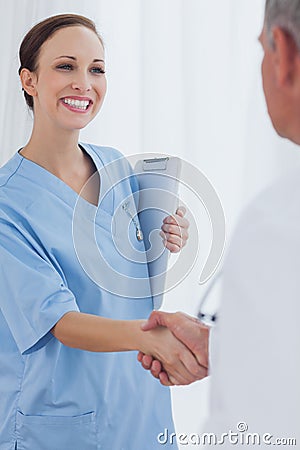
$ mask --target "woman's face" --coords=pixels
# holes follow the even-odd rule
[[[86,126],[97,114],[103,102],[106,91],[106,84],[104,56],[104,50],[98,36],[91,30],[82,26],[74,26],[60,29],[44,43],[41,48],[36,72],[32,74],[34,87],[34,111],[35,121],[40,122],[44,125],[49,121],[56,127],[72,130],[78,130]]]

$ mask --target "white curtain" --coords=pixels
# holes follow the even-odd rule
[[[116,147],[127,155],[144,152],[164,152],[180,156],[198,167],[212,182],[220,196],[227,220],[227,233],[229,237],[240,211],[252,196],[275,178],[299,162],[299,155],[294,146],[276,136],[268,117],[264,101],[260,76],[260,62],[262,53],[257,40],[262,24],[264,0],[240,1],[236,0],[35,0],[0,0],[1,8],[0,22],[2,67],[0,90],[1,94],[0,117],[1,147],[0,156],[2,164],[27,140],[31,126],[31,116],[25,105],[18,80],[18,47],[23,35],[33,24],[49,15],[66,12],[80,13],[94,19],[104,39],[107,59],[108,93],[102,112],[81,135],[82,140]],[[173,389],[174,411],[178,432],[190,433],[199,431],[206,413],[207,381],[184,388]],[[202,291],[197,282],[202,262],[201,258],[181,285],[166,296],[164,308],[195,313]],[[210,239],[209,228],[203,225],[204,245]]]

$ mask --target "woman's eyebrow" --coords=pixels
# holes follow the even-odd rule
[[[55,61],[57,59],[64,58],[68,58],[73,60],[76,61],[76,57],[72,56],[64,55],[62,55],[60,56],[56,58],[55,57]],[[97,59],[97,58],[92,61],[94,62],[104,62],[104,60],[102,59]]]

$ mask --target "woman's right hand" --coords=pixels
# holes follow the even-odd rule
[[[76,311],[72,311],[65,314],[57,323],[51,331],[56,338],[65,345],[74,348],[78,348],[83,350],[99,352],[112,352],[138,350],[144,354],[152,357],[162,365],[164,373],[169,375],[170,384],[180,384],[185,385],[197,380],[203,378],[202,371],[203,369],[192,352],[180,341],[174,336],[170,330],[166,327],[155,324],[155,328],[148,331],[143,331],[141,326],[147,322],[140,320],[116,320],[97,316]]]
[[[182,342],[178,340],[168,328],[160,326],[152,330],[147,331],[142,334],[139,346],[139,349],[143,354],[152,356],[161,363],[163,369],[167,374],[171,385],[187,385],[195,381],[203,378],[203,372],[204,368],[198,362],[195,356]]]

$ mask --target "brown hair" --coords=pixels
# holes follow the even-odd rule
[[[94,22],[91,20],[83,16],[74,14],[61,14],[59,15],[52,16],[38,23],[32,28],[29,31],[25,36],[20,46],[19,53],[20,67],[18,72],[20,76],[22,68],[26,68],[32,72],[36,72],[38,64],[37,64],[41,47],[55,32],[63,28],[74,26],[83,26],[93,31],[98,37],[103,47],[103,41],[101,37],[98,33]],[[28,106],[33,110],[33,97],[31,96],[23,89],[25,99]]]

